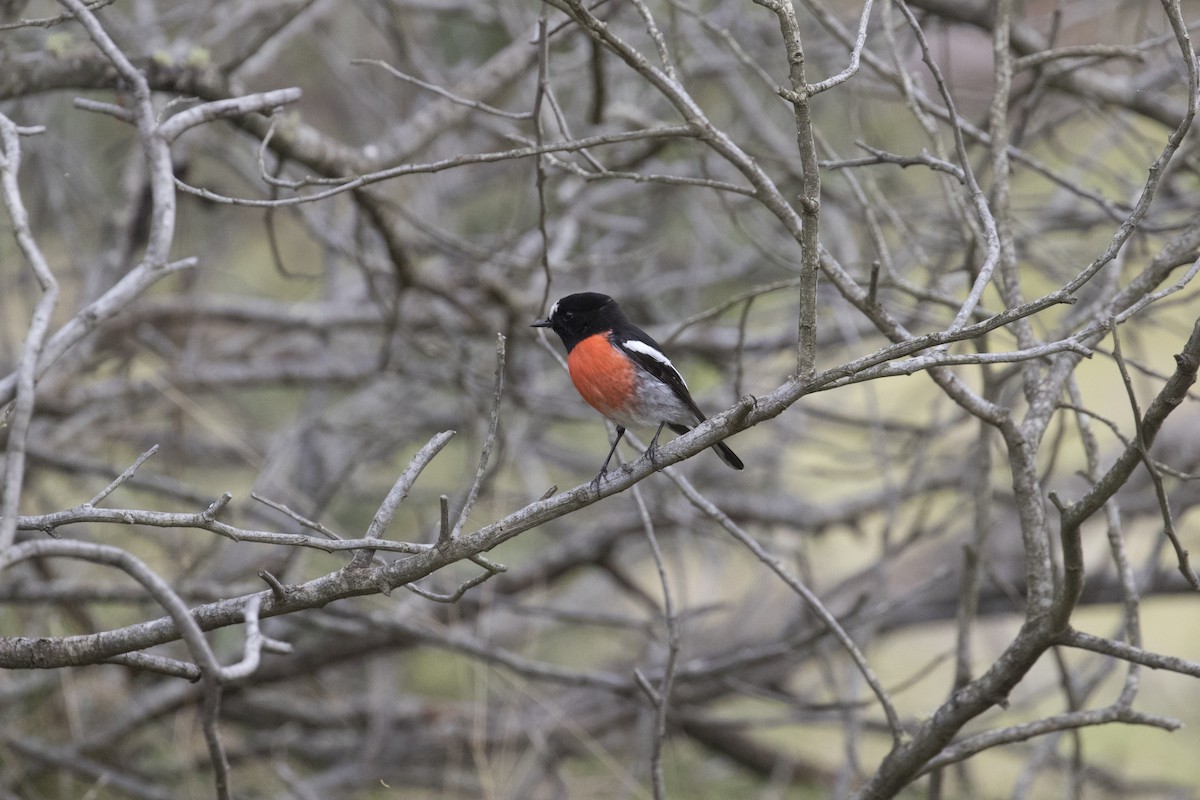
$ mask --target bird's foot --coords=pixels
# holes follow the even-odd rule
[[[606,466],[594,477],[590,483],[593,490],[598,492],[604,479],[607,477],[608,471]]]

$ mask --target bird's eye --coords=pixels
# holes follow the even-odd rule
[[[570,311],[565,311],[561,313],[562,320],[571,320],[574,316],[574,312]]]

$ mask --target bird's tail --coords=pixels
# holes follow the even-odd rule
[[[712,447],[724,463],[736,470],[744,470],[744,464],[736,454],[723,442],[719,442]],[[691,429],[681,424],[668,423],[668,427],[678,435],[683,435]]]

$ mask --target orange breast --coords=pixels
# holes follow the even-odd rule
[[[567,362],[572,381],[584,400],[603,415],[609,416],[623,408],[634,399],[635,375],[634,368],[628,359],[617,353],[607,339],[609,331],[588,337],[574,346],[568,355]]]

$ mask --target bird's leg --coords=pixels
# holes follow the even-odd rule
[[[660,424],[648,447],[647,452],[652,464],[657,468],[656,455],[659,436],[667,423],[663,420]]]
[[[623,426],[617,424],[616,429],[617,433],[615,439],[603,465],[593,482],[594,486],[598,488],[601,480],[607,473],[609,464],[626,430]]]

